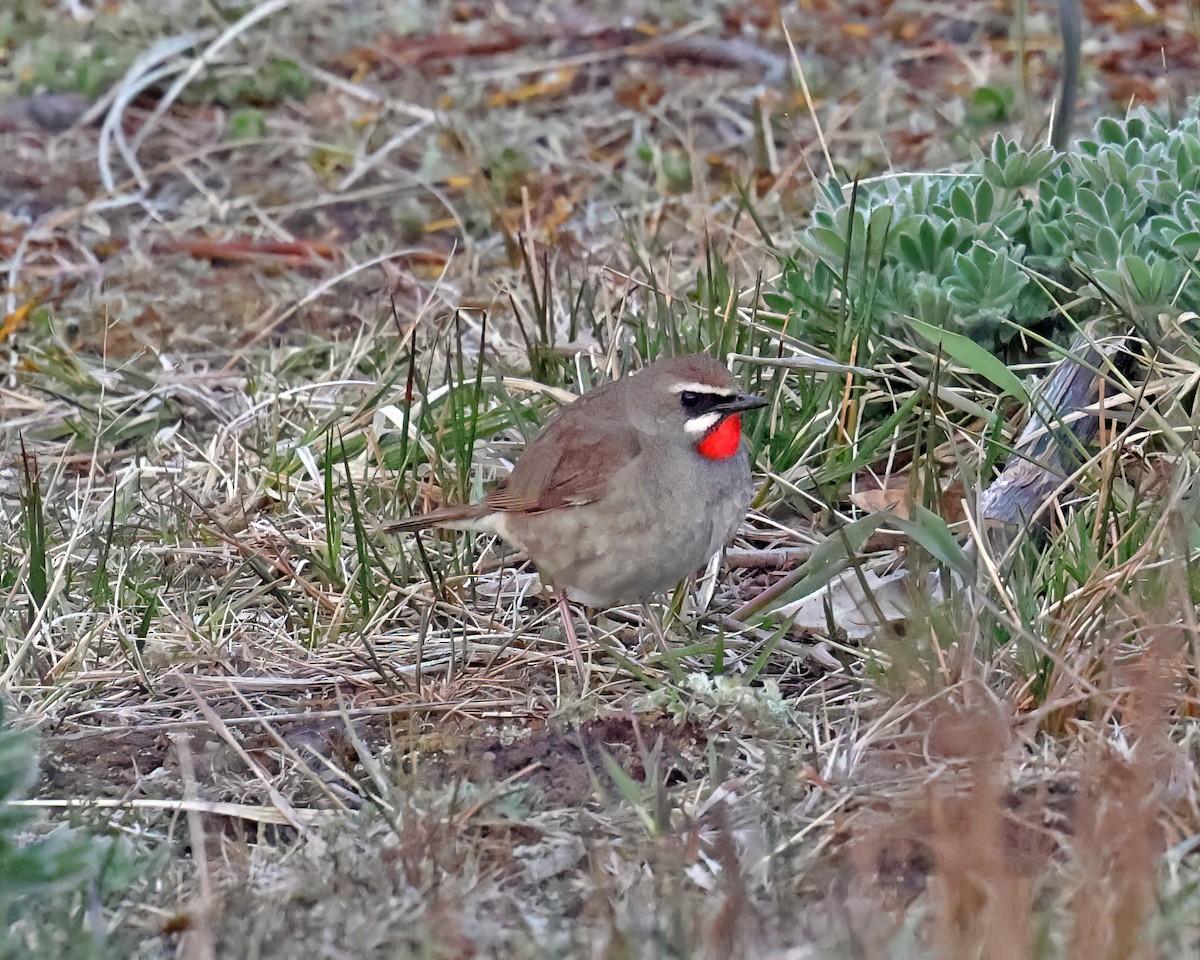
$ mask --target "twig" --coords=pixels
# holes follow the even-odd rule
[[[147,190],[148,182],[136,159],[136,146],[132,147],[125,140],[122,123],[125,109],[144,90],[183,68],[176,64],[154,68],[194,45],[198,39],[198,34],[185,34],[158,41],[148,51],[136,59],[123,76],[113,96],[113,101],[102,124],[97,147],[97,161],[101,182],[106,192],[111,195],[117,192],[111,165],[111,148],[114,144],[129,168],[140,190]]]
[[[215,960],[216,955],[212,926],[213,894],[208,861],[208,848],[202,811],[196,808],[198,793],[193,759],[190,748],[190,734],[178,733],[171,736],[176,751],[186,801],[192,805],[186,811],[191,850],[199,887],[198,901],[191,911],[194,921],[184,935],[180,953],[189,960]]]
[[[182,73],[159,101],[154,110],[133,140],[132,149],[136,152],[159,121],[186,87],[200,72],[211,64],[216,54],[225,46],[257,23],[286,8],[293,0],[268,0],[262,3],[252,5],[249,11],[225,30],[204,49]]]

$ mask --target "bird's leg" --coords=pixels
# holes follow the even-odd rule
[[[661,661],[667,669],[673,681],[678,684],[682,684],[685,680],[685,675],[683,662],[679,654],[670,647],[662,618],[651,608],[649,604],[643,601],[641,605],[643,616],[643,622],[649,621],[660,650]],[[649,645],[649,638],[646,638],[639,647],[639,655],[643,648]]]
[[[641,601],[642,618],[644,624],[648,622],[664,656],[668,655],[669,651],[667,638],[661,620],[646,601]],[[644,654],[645,639],[639,645],[638,654]]]
[[[569,648],[581,677],[586,676],[586,669],[581,649],[575,630],[571,608],[565,592],[558,593],[558,603]]]

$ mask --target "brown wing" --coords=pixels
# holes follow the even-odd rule
[[[589,503],[603,496],[613,475],[640,453],[641,446],[637,432],[626,426],[605,430],[593,422],[579,423],[576,417],[566,417],[551,424],[532,443],[507,479],[483,499],[483,503],[495,510],[519,512],[539,512]]]

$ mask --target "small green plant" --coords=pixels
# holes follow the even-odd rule
[[[117,79],[125,68],[124,56],[110,38],[101,37],[72,40],[65,34],[51,32],[28,40],[15,51],[16,73],[20,78],[20,92],[27,95],[45,91],[77,93],[94,100]]]
[[[26,452],[22,439],[23,481],[20,498],[29,559],[27,587],[32,606],[30,612],[31,620],[45,603],[48,596],[49,586],[46,545],[45,515],[41,482],[35,458]]]
[[[247,107],[232,111],[229,117],[226,130],[228,138],[232,140],[244,140],[264,137],[267,133],[266,118],[262,110],[254,107]]]
[[[253,72],[214,78],[207,83],[197,83],[195,94],[234,108],[270,108],[289,101],[303,101],[311,92],[311,80],[296,61],[289,59],[271,59],[259,65]]]
[[[22,843],[19,836],[31,817],[24,812],[9,805],[29,787],[36,772],[36,762],[30,734],[4,726],[0,730],[0,916],[7,924],[14,915],[16,906],[22,901],[85,875],[92,860],[85,844],[69,842],[63,835],[52,835],[39,841]]]
[[[0,958],[59,955],[65,957],[104,958],[116,955],[95,910],[106,895],[121,891],[145,871],[145,861],[124,841],[115,837],[88,836],[63,824],[36,839],[28,839],[32,815],[12,805],[32,783],[37,767],[31,734],[5,725],[0,712]]]
[[[1012,112],[1016,95],[1012,88],[1005,86],[989,86],[979,87],[974,91],[967,105],[967,121],[973,127],[982,128],[1002,123],[1008,120]]]
[[[1146,330],[1156,329],[1160,313],[1175,315],[1200,308],[1200,289],[1189,263],[1200,251],[1200,116],[1194,112],[1175,125],[1141,109],[1122,120],[1102,119],[1091,137],[1066,156],[1043,146],[1027,148],[998,136],[987,153],[957,171],[886,177],[852,186],[829,184],[800,240],[802,252],[816,260],[811,272],[801,265],[803,256],[788,260],[782,290],[772,306],[813,316],[817,329],[824,320],[810,306],[825,291],[840,293],[853,314],[867,314],[878,333],[896,335],[910,318],[969,336],[989,349],[1010,352],[1020,331],[1037,327],[1052,336],[1060,332],[1059,311],[1068,303],[1076,321],[1115,309]]]

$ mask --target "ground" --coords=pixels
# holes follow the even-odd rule
[[[8,719],[37,732],[39,770],[21,809],[37,812],[30,837],[65,819],[86,836],[116,837],[128,868],[10,915],[8,956],[221,957],[1134,957],[1198,955],[1191,839],[1200,832],[1193,726],[1193,589],[1163,546],[1072,570],[1053,601],[1003,589],[976,609],[945,609],[868,635],[732,616],[745,611],[843,525],[884,505],[911,506],[917,462],[932,464],[944,517],[961,528],[964,477],[944,444],[924,462],[899,439],[873,463],[842,468],[837,428],[859,401],[837,386],[820,417],[804,414],[822,376],[771,365],[809,347],[764,306],[825,182],[954,166],[1005,134],[1027,143],[1046,137],[1062,54],[1053,4],[895,0],[714,3],[267,2],[256,5],[23,0],[0,11],[0,290],[6,296],[0,328],[0,543],[0,688]],[[379,526],[407,512],[482,493],[560,399],[676,349],[767,358],[733,365],[748,386],[771,389],[769,411],[746,418],[758,489],[749,519],[717,575],[663,600],[664,651],[636,607],[590,617],[588,676],[577,677],[558,621],[527,562],[480,536],[388,537]],[[1134,103],[1180,111],[1200,84],[1195,13],[1185,3],[1088,2],[1078,132]],[[895,530],[880,530],[860,545],[877,570],[904,568],[910,552]],[[1139,464],[1152,501],[1160,448],[1138,439],[1113,455]],[[974,631],[1023,603],[1020,628],[986,651]]]

